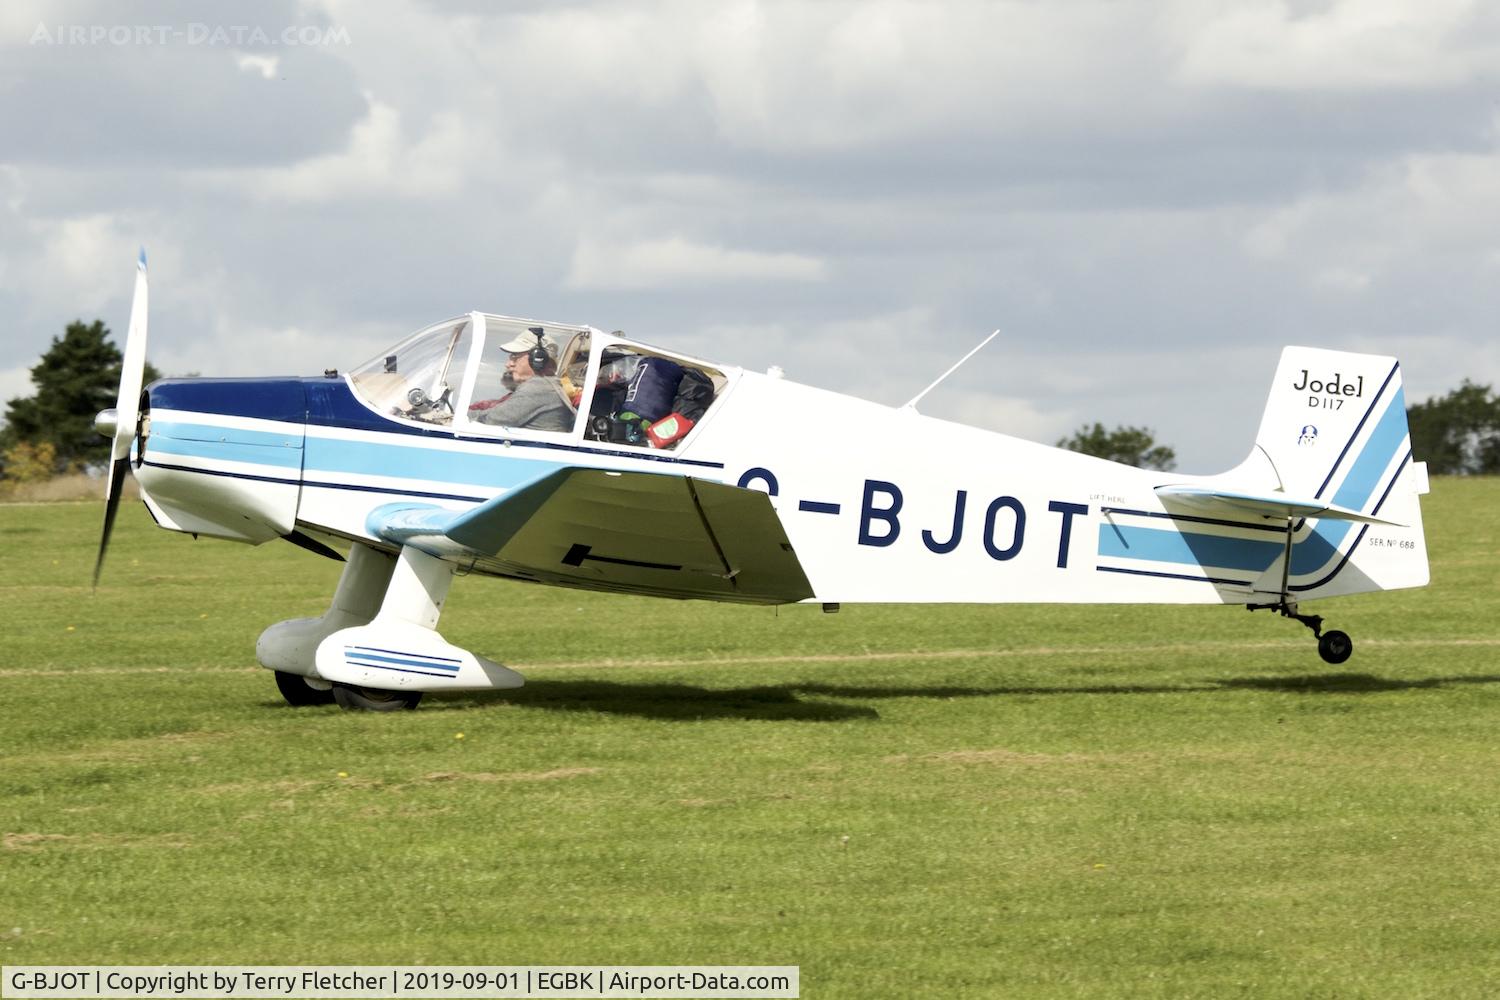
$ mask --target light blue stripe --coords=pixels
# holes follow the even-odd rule
[[[458,512],[428,504],[416,504],[409,502],[395,502],[377,506],[367,514],[365,522],[366,529],[370,534],[395,542],[402,543],[420,536],[440,536],[462,512]]]
[[[1385,472],[1407,436],[1407,425],[1404,391],[1398,387],[1390,403],[1336,493],[1333,502],[1340,506],[1366,512]],[[1339,548],[1353,528],[1352,522],[1322,519],[1308,536],[1294,545],[1290,576],[1301,577],[1321,572],[1339,556]]]
[[[1362,512],[1371,498],[1382,476],[1406,436],[1407,431],[1403,389],[1398,388],[1390,404],[1369,438],[1355,463],[1340,486],[1334,498],[1336,504]]]
[[[449,666],[440,662],[433,662],[428,660],[386,656],[365,653],[346,652],[346,661],[353,664],[377,666],[383,664],[396,664],[415,667],[423,667],[455,673],[461,668],[457,666]]]
[[[230,461],[256,464],[289,469],[300,469],[302,465],[302,453],[300,449],[285,447],[273,447],[235,442],[188,440],[159,436],[153,432],[146,442],[147,457],[165,454],[200,458],[215,461]]]
[[[1283,551],[1282,543],[1100,524],[1099,556],[1264,572]],[[1407,436],[1404,393],[1398,388],[1334,496],[1334,504],[1363,512],[1369,506],[1391,462]],[[1320,519],[1313,530],[1294,545],[1290,575],[1301,578],[1325,570],[1340,554],[1339,550],[1354,526],[1350,521]]]
[[[445,657],[388,649],[382,647],[355,646],[346,648],[347,651],[358,653],[383,653],[398,656],[406,656],[421,659],[428,659],[457,665],[461,663],[461,659],[450,657]]]
[[[1321,520],[1307,537],[1294,544],[1291,568],[1291,576],[1303,576],[1320,571],[1333,559],[1338,556],[1338,548],[1353,527],[1352,521]]]
[[[542,474],[563,468],[565,464],[507,455],[488,455],[446,450],[437,442],[428,442],[420,447],[409,447],[389,442],[338,441],[310,436],[306,441],[305,467],[309,476],[326,473],[372,475],[508,488]]]
[[[1197,533],[1128,526],[1117,526],[1105,523],[1099,527],[1099,556],[1260,572],[1270,566],[1283,550],[1282,543]]]
[[[298,425],[295,433],[267,432],[239,428],[200,424],[184,421],[153,419],[151,426],[151,441],[161,436],[178,439],[215,442],[226,441],[268,447],[300,448],[302,441],[302,427]]]

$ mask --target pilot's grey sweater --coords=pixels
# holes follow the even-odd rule
[[[477,419],[482,423],[542,431],[568,431],[572,429],[574,413],[562,396],[561,388],[554,376],[535,376],[521,383],[513,393],[503,401],[477,415]]]

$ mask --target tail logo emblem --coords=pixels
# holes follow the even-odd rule
[[[1312,446],[1316,441],[1318,434],[1318,430],[1316,426],[1312,425],[1305,425],[1301,429],[1297,442],[1299,446]]]

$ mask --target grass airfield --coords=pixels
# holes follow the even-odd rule
[[[1434,583],[1427,589],[1305,605],[1354,637],[1354,659],[1328,667],[1300,624],[1240,608],[894,607],[760,609],[603,596],[482,579],[458,580],[442,620],[445,635],[523,671],[529,685],[515,692],[426,700],[416,712],[387,715],[286,707],[252,649],[265,624],[324,610],[340,567],[280,542],[253,549],[158,531],[138,503],[123,508],[99,593],[88,587],[102,504],[0,505],[0,693],[0,963],[17,964],[800,964],[804,997],[1485,997],[1500,989],[1500,480],[1441,479],[1424,502]]]

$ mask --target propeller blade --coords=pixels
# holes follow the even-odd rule
[[[136,434],[147,344],[148,282],[146,253],[143,247],[139,255],[129,323],[122,359],[121,375],[116,404],[116,421],[112,443],[110,476],[107,485],[105,515],[93,576],[93,587],[97,588],[130,462],[130,450]]]
[[[112,460],[117,461],[128,456],[136,430],[147,345],[148,282],[146,254],[143,247],[138,257],[137,272],[129,323],[122,362],[121,377],[116,405],[117,421],[112,450]]]
[[[107,548],[112,531],[123,489],[124,479],[129,467],[129,460],[128,456],[112,462],[110,477],[107,489],[105,514],[100,542],[93,574],[93,587],[97,589]]]

